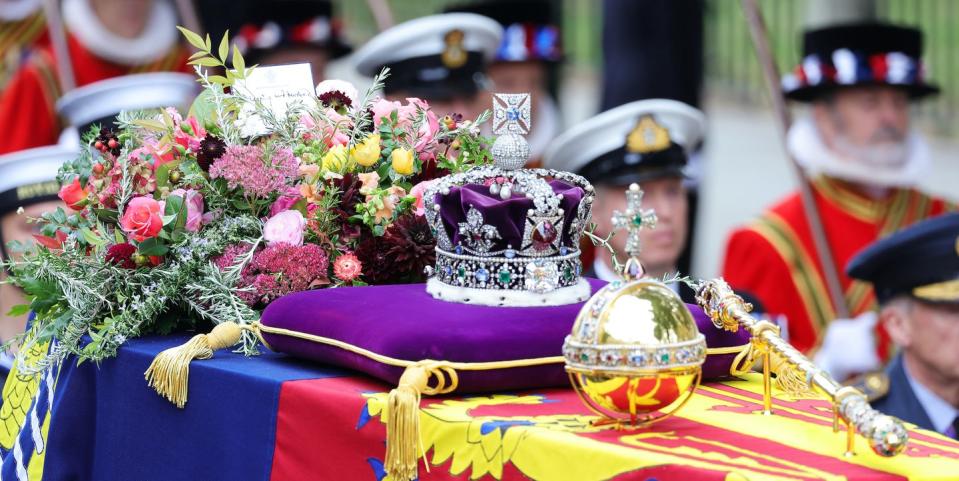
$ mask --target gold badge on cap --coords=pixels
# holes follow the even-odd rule
[[[664,150],[670,146],[670,139],[668,130],[657,122],[652,115],[648,114],[641,116],[636,125],[627,137],[626,148],[628,152],[642,154]]]
[[[445,48],[441,56],[441,60],[444,66],[451,69],[455,69],[463,66],[467,60],[467,53],[463,46],[464,34],[462,30],[455,29],[446,33],[444,37]]]

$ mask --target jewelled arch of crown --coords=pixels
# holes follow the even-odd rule
[[[477,167],[463,173],[443,177],[431,185],[424,194],[426,217],[436,238],[436,266],[428,272],[427,290],[435,297],[451,301],[489,305],[528,306],[557,305],[583,301],[591,295],[589,285],[581,277],[579,242],[589,222],[594,195],[592,186],[585,178],[571,173],[549,169],[523,169],[529,157],[529,145],[523,136],[530,131],[531,98],[529,94],[493,94],[493,132],[498,136],[490,150],[494,159],[493,165]],[[454,245],[443,223],[438,196],[448,196],[452,187],[488,185],[490,195],[506,200],[519,193],[532,200],[533,207],[525,215],[521,245],[507,245],[506,249],[494,250],[494,244],[503,237],[495,226],[487,224],[481,210],[469,206],[465,221],[456,225],[461,242]],[[562,194],[554,192],[547,179],[555,179],[583,189],[584,195],[569,226],[569,243],[563,243],[563,233],[567,230],[565,213],[561,206]]]

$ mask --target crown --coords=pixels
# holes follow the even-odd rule
[[[589,285],[582,277],[579,242],[589,222],[594,194],[593,188],[585,178],[571,173],[547,169],[522,169],[529,156],[529,146],[523,135],[529,133],[531,104],[529,94],[494,94],[493,130],[497,137],[490,150],[494,159],[493,165],[475,167],[465,172],[442,177],[428,188],[424,196],[427,217],[437,242],[435,268],[428,270],[427,291],[437,298],[457,302],[504,306],[536,306],[565,304],[585,301],[590,295]]]

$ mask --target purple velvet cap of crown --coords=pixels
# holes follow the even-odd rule
[[[453,186],[447,195],[436,194],[443,224],[453,245],[466,244],[464,236],[459,233],[459,224],[467,222],[467,214],[472,207],[481,213],[485,224],[493,226],[498,232],[501,238],[494,241],[491,250],[498,251],[506,249],[510,246],[514,249],[521,250],[526,227],[528,211],[534,208],[533,200],[524,195],[515,193],[505,200],[491,194],[488,186],[477,184],[470,184],[463,186]],[[577,214],[578,207],[585,194],[581,188],[559,180],[553,180],[548,183],[555,194],[564,194],[560,204],[564,212],[563,224],[553,226],[557,235],[562,235],[560,245],[568,246],[571,250],[579,247],[571,245],[571,236],[570,227]]]
[[[427,293],[422,284],[335,288],[300,292],[285,296],[271,303],[263,313],[261,324],[335,339],[386,356],[409,361],[429,359],[464,362],[479,362],[561,356],[563,341],[570,331],[582,304],[541,307],[512,308],[450,303],[435,299]],[[289,336],[263,333],[263,338],[273,350],[302,358],[360,371],[391,384],[396,384],[404,368],[386,365],[341,349]],[[459,371],[459,392],[483,392],[514,389],[568,386],[568,379],[562,363],[548,365],[487,371]],[[688,305],[709,347],[739,346],[749,342],[744,329],[734,334],[716,329],[698,306]],[[727,377],[735,353],[707,357],[703,370],[704,379]],[[588,279],[594,293],[606,283],[598,280]]]

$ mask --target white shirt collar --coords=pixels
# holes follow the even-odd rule
[[[610,282],[623,279],[622,277],[617,273],[601,259],[598,258],[594,260],[593,269],[594,275],[599,279],[608,282]],[[670,289],[679,294],[679,282],[672,282],[667,284]]]
[[[903,368],[907,379],[916,397],[922,406],[937,432],[943,433],[952,426],[952,424],[959,414],[959,410],[938,396],[913,378],[910,373],[903,359]]]

